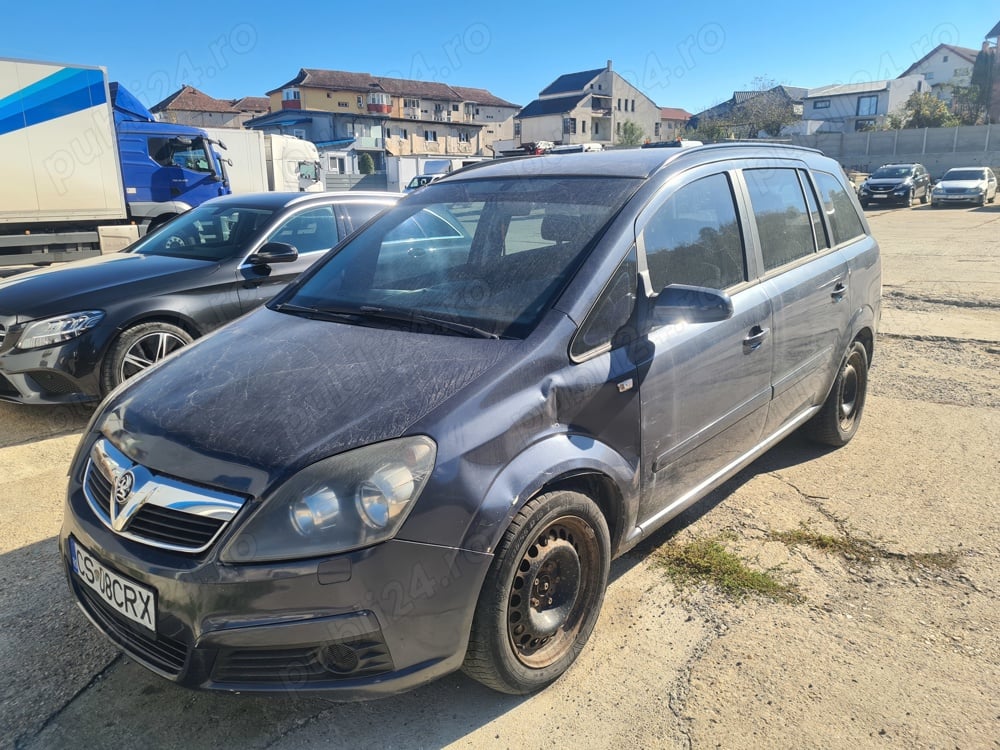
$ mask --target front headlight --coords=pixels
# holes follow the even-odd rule
[[[31,322],[26,325],[16,345],[17,349],[25,350],[43,347],[69,340],[96,326],[104,317],[104,311],[84,311]]]
[[[429,437],[415,436],[366,446],[322,460],[300,471],[282,485],[268,498],[224,549],[221,555],[222,562],[245,563],[325,556],[372,545],[391,539],[403,524],[432,472],[436,456],[436,445]]]

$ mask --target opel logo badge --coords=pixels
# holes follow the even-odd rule
[[[135,477],[131,470],[128,470],[118,476],[114,485],[114,498],[117,505],[120,508],[124,507],[128,500],[132,492],[135,481]]]

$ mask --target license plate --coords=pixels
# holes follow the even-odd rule
[[[74,539],[70,537],[69,544],[71,568],[81,582],[96,593],[107,605],[125,617],[155,634],[155,592],[109,569]]]

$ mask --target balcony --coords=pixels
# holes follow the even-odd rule
[[[384,140],[382,137],[360,136],[355,137],[354,145],[355,149],[370,150],[380,150],[384,149]]]
[[[371,113],[390,114],[392,109],[391,97],[387,94],[381,93],[371,93],[367,95],[367,111]]]

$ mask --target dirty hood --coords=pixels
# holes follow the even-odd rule
[[[95,425],[133,459],[159,472],[255,495],[267,486],[320,459],[351,448],[404,435],[408,427],[523,346],[520,342],[476,339],[356,326],[306,319],[262,308],[178,353],[133,382],[109,401]]]

